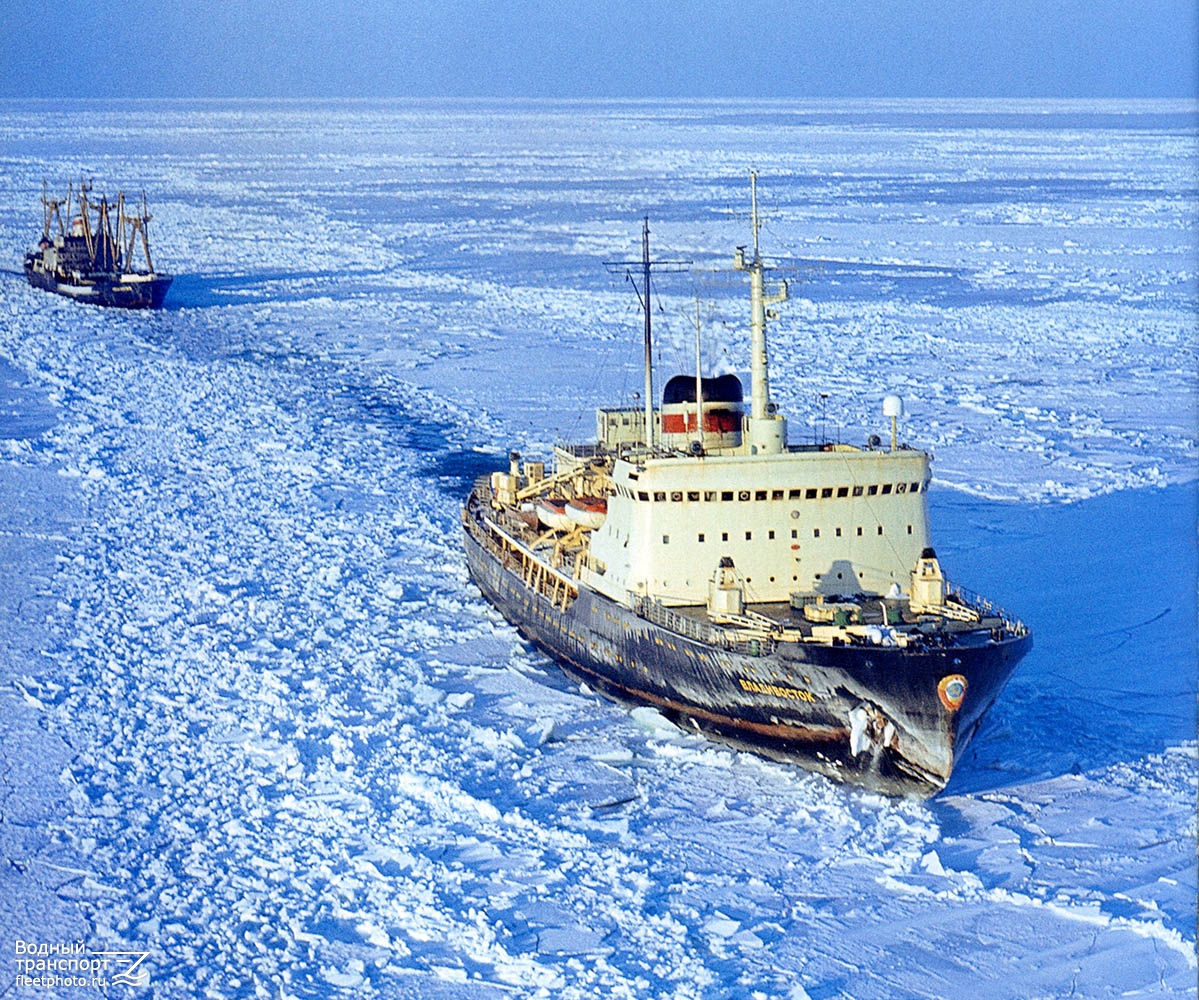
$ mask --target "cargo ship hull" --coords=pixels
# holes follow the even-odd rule
[[[40,269],[31,260],[25,260],[25,274],[31,286],[80,301],[102,306],[133,309],[161,309],[172,280],[172,276],[158,275],[152,277],[119,275],[90,278],[79,281],[67,280],[60,275]]]

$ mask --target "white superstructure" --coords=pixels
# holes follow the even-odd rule
[[[927,504],[928,458],[924,452],[862,450],[842,445],[827,451],[785,451],[777,454],[649,457],[614,461],[607,519],[590,535],[589,556],[582,564],[580,580],[615,600],[630,592],[654,596],[667,605],[705,604],[709,583],[723,556],[731,558],[745,585],[747,602],[789,601],[791,594],[886,594],[896,586],[906,593],[919,554],[929,545]]]
[[[617,601],[631,594],[650,596],[667,605],[706,604],[711,581],[723,559],[730,558],[743,584],[746,602],[786,602],[794,595],[885,594],[909,590],[913,566],[929,542],[926,490],[929,478],[929,455],[898,445],[895,418],[902,412],[897,397],[887,396],[883,413],[892,419],[891,450],[834,445],[787,447],[786,422],[771,399],[766,324],[777,316],[770,307],[787,299],[786,283],[768,292],[758,242],[757,183],[753,183],[753,257],[739,247],[733,264],[750,278],[751,397],[748,412],[743,411],[739,380],[677,377],[667,385],[661,410],[605,409],[597,413],[598,450],[610,456],[604,488],[608,505],[606,520],[584,540],[585,556],[579,563],[579,580]],[[578,449],[558,449],[559,469],[569,469],[582,461]],[[647,412],[649,417],[655,447],[646,446]]]

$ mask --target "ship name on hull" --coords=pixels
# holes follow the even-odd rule
[[[745,678],[738,678],[740,685],[744,691],[800,701],[814,703],[817,699],[810,691],[768,683],[763,683]]]

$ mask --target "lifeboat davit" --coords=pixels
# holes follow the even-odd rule
[[[566,514],[575,524],[588,529],[595,529],[600,527],[606,518],[607,510],[606,498],[583,495],[566,502]]]
[[[567,503],[564,499],[543,497],[537,501],[536,508],[537,515],[542,524],[549,528],[557,530],[569,530],[576,526],[567,513]]]

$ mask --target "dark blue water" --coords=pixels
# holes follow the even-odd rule
[[[980,500],[952,492],[935,492],[932,502],[937,548],[948,576],[999,601],[1033,627],[1035,645],[984,722],[949,788],[963,792],[1023,779],[1097,769],[1144,756],[1196,737],[1198,569],[1196,533],[1199,490],[1194,483],[1159,489],[1120,492],[1069,505],[1034,505]]]

